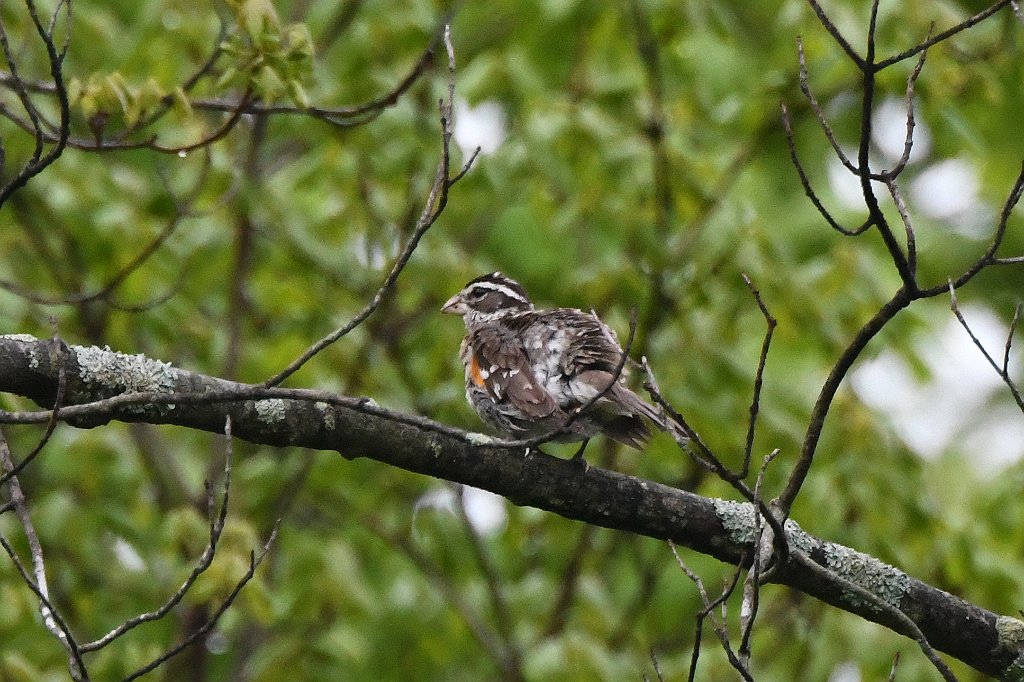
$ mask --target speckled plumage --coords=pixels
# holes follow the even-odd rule
[[[521,285],[498,272],[477,277],[447,302],[441,311],[463,315],[467,331],[459,353],[465,369],[467,399],[483,420],[505,438],[528,438],[547,434],[564,423],[568,415],[602,391],[612,380],[623,353],[613,331],[593,314],[570,308],[536,310]],[[599,433],[639,450],[650,436],[648,421],[664,431],[669,429],[659,412],[628,388],[621,376],[589,410],[579,416],[556,441],[585,441]]]

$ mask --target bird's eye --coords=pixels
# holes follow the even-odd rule
[[[472,289],[467,295],[467,299],[473,301],[479,301],[485,296],[487,292],[483,290],[479,289]]]

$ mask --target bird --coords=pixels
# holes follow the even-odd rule
[[[651,436],[650,424],[681,439],[686,436],[678,425],[665,419],[659,411],[626,386],[622,370],[624,353],[613,330],[601,321],[595,313],[572,308],[537,309],[521,284],[500,272],[490,272],[472,280],[442,305],[441,313],[462,315],[467,330],[458,354],[464,366],[466,399],[483,421],[503,437],[514,439],[534,439],[562,429],[552,440],[582,443],[572,459],[581,459],[590,439],[599,433],[640,451]]]

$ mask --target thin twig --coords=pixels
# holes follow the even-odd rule
[[[859,65],[862,75],[861,120],[858,147],[858,166],[862,197],[867,208],[870,222],[877,230],[906,289],[911,292],[917,292],[916,273],[910,268],[907,257],[893,233],[881,208],[872,186],[873,174],[870,167],[870,152],[873,133],[873,113],[877,82],[877,69],[874,68],[879,0],[873,0],[871,5],[865,57]]]
[[[783,514],[787,515],[809,471],[825,420],[837,391],[854,363],[871,339],[901,310],[917,299],[939,295],[948,290],[947,286],[921,289],[916,280],[917,250],[913,226],[899,190],[890,177],[872,173],[869,166],[869,147],[872,130],[871,116],[875,90],[875,77],[878,71],[898,61],[875,62],[875,41],[879,4],[872,1],[866,56],[853,58],[863,76],[862,116],[858,160],[859,177],[869,216],[865,226],[876,226],[904,284],[857,333],[835,363],[823,385],[813,408],[799,458],[778,500],[778,507]],[[1005,202],[991,242],[985,253],[949,284],[954,289],[962,286],[988,265],[1008,263],[1015,259],[996,258],[995,254],[1003,240],[1010,214],[1024,193],[1024,166]],[[945,31],[923,42],[901,56],[921,55],[907,82],[907,136],[902,157],[890,174],[898,173],[909,159],[914,126],[913,111],[913,90],[923,65],[927,48],[982,19],[994,12],[994,7],[977,15],[954,30]],[[892,232],[871,187],[873,180],[884,180],[896,204],[905,228],[907,249],[906,255]],[[814,0],[808,0],[838,44],[853,57],[852,51]],[[820,203],[803,180],[812,202],[819,208]],[[788,141],[793,139],[787,116],[784,116]],[[831,226],[836,227],[830,216],[823,214]],[[795,159],[795,149],[790,141],[791,156]],[[805,178],[802,169],[797,165],[798,172]]]
[[[34,580],[30,576],[5,538],[0,535],[0,541],[21,574],[23,580],[36,595],[40,602],[40,611],[45,627],[60,643],[67,653],[69,668],[72,678],[77,681],[89,681],[89,674],[81,656],[82,652],[70,630],[54,607],[50,598],[42,546],[28,512],[24,494],[17,476],[9,474],[7,483],[14,510],[23,529],[32,561]],[[10,474],[14,469],[14,462],[4,433],[0,430],[0,470]]]
[[[278,385],[298,370],[316,355],[363,323],[380,305],[389,294],[426,232],[435,224],[447,205],[449,191],[455,182],[462,178],[476,157],[472,157],[460,173],[452,177],[450,169],[450,143],[453,127],[452,115],[455,87],[455,57],[450,36],[450,26],[445,24],[443,40],[448,54],[448,98],[440,101],[440,114],[442,145],[441,156],[432,185],[414,230],[384,281],[364,308],[347,323],[313,344],[301,355],[280,372],[263,382],[264,387],[273,387]]]
[[[1004,348],[1003,360],[1001,370],[1004,374],[1008,374],[1009,370],[1009,366],[1010,354],[1014,336],[1021,317],[1022,309],[1022,303],[1018,302],[1015,308],[1012,320],[1011,321]]]
[[[790,156],[791,162],[796,170],[805,194],[812,203],[819,213],[834,230],[845,236],[856,236],[862,234],[874,224],[870,217],[858,227],[853,229],[848,228],[839,223],[824,206],[813,187],[800,159],[798,154],[788,108],[784,102],[780,103],[783,127],[787,146]]]
[[[916,272],[917,266],[917,253],[916,236],[910,216],[895,178],[887,177],[884,183],[892,198],[896,207],[905,231],[907,250],[907,261],[911,271]]]
[[[205,623],[177,645],[147,664],[124,678],[125,682],[136,679],[156,669],[206,635],[217,623],[221,617],[231,605],[245,586],[254,576],[257,569],[266,557],[277,536],[281,520],[277,521],[268,539],[264,544],[259,554],[250,551],[249,567],[245,574],[241,577],[229,594]]]
[[[799,81],[800,89],[810,105],[814,115],[833,149],[834,154],[847,169],[854,175],[859,174],[859,170],[849,158],[840,145],[826,116],[811,88],[808,68],[802,39],[797,36],[797,47],[799,66]]]
[[[899,62],[914,56],[937,44],[945,41],[957,34],[979,23],[1005,7],[1012,4],[1011,0],[1000,0],[1000,1],[960,23],[935,35],[913,47],[876,63],[874,68],[879,71]]]
[[[164,146],[156,143],[155,139],[145,146],[159,152],[183,156],[193,151],[207,147],[227,136],[242,119],[247,104],[253,97],[252,89],[247,88],[240,97],[236,106],[220,127],[205,137],[191,143],[179,146]]]
[[[820,6],[816,0],[807,0],[822,25],[852,61],[856,64],[859,69],[863,69],[864,65],[864,60],[857,53],[852,46],[845,38]]]
[[[361,104],[342,107],[303,107],[279,104],[266,104],[250,99],[240,109],[236,102],[220,99],[201,99],[190,102],[191,109],[202,111],[219,111],[249,115],[303,115],[339,128],[348,128],[368,123],[397,103],[430,68],[438,42],[443,38],[440,27],[434,34],[430,42],[410,70],[394,88],[380,96]],[[157,144],[156,137],[152,135],[142,140],[130,141],[129,137],[154,124],[171,109],[175,95],[169,94],[163,97],[154,110],[110,141],[99,138],[90,140],[67,136],[66,146],[80,150],[105,152],[118,150],[151,149],[167,153],[188,152],[194,145],[182,148],[167,148]],[[184,92],[190,92],[200,80],[209,75],[222,54],[220,46],[222,39],[217,39],[209,57],[179,88]],[[15,86],[21,85],[26,92],[54,94],[59,90],[51,84],[24,81],[13,71],[6,74],[0,73],[0,85]],[[38,126],[0,106],[0,113],[28,132],[37,131],[41,143],[53,143],[59,141],[59,136],[45,133],[43,128],[50,128],[42,120]],[[227,31],[221,21],[219,38]],[[195,144],[210,144],[213,140],[207,139]]]
[[[229,31],[227,23],[221,13],[217,11],[218,25],[217,35],[213,39],[213,46],[207,59],[176,89],[184,93],[190,93],[201,80],[211,75],[217,62],[223,54],[225,42]],[[153,124],[173,108],[176,94],[172,93],[164,96],[160,101],[158,106],[146,116],[141,116],[134,126],[130,127],[119,136],[120,141],[124,141],[128,136]],[[190,106],[194,109],[198,108],[194,102],[190,102]],[[229,105],[225,110],[229,111],[233,110],[233,105]],[[97,139],[97,146],[101,146],[102,142]]]
[[[857,583],[847,579],[815,561],[802,551],[797,550],[790,555],[793,560],[823,579],[871,603],[879,612],[887,614],[899,623],[905,630],[905,634],[914,639],[932,664],[947,682],[957,682],[957,678],[935,651],[912,618],[897,607],[886,601],[870,590]]]
[[[142,624],[162,619],[184,598],[195,582],[212,564],[226,521],[231,483],[233,444],[231,437],[231,419],[230,415],[225,418],[225,453],[222,494],[219,509],[215,511],[214,493],[210,482],[206,481],[206,496],[208,515],[208,541],[201,556],[180,587],[158,608],[152,611],[143,613],[127,620],[97,640],[82,645],[81,650],[85,652],[95,651],[103,648],[132,629]]]
[[[746,478],[749,468],[750,461],[756,430],[764,372],[774,332],[778,322],[771,314],[763,300],[760,293],[746,273],[742,273],[741,277],[753,296],[766,324],[766,330],[762,345],[753,385],[753,394],[749,409],[749,418],[744,450],[744,461],[738,478]]]
[[[11,545],[4,536],[0,533],[0,544],[14,564],[23,581],[40,601],[41,611],[47,614],[44,618],[44,622],[52,622],[56,627],[57,631],[55,635],[60,642],[66,646],[70,646],[74,660],[71,670],[72,678],[77,681],[89,681],[87,670],[80,656],[80,651],[77,646],[73,646],[74,640],[69,628],[51,603],[47,595],[33,579],[22,563]]]
[[[654,648],[651,648],[649,652],[649,656],[651,660],[655,673],[659,682],[665,682],[665,679],[660,668],[660,665]]]
[[[757,506],[775,533],[775,540],[780,559],[786,556],[788,542],[781,522],[763,500],[758,499],[754,493],[736,472],[731,471],[707,445],[679,412],[663,397],[648,363],[644,357],[642,364],[647,377],[644,386],[656,404],[660,406],[669,419],[677,423],[690,436],[688,441],[679,443],[680,448],[696,462],[728,483],[748,501]]]
[[[740,659],[748,663],[751,656],[750,641],[760,602],[760,588],[770,573],[763,571],[771,560],[775,545],[771,528],[763,526],[763,516],[759,507],[755,507],[755,540],[751,565],[743,585],[743,597],[740,614],[740,624],[741,640],[739,650]],[[755,496],[758,500],[762,500],[763,483],[768,467],[781,451],[777,448],[763,458],[754,489]]]
[[[1008,364],[1014,330],[1019,319],[1021,305],[1017,305],[1004,348],[1002,367],[985,347],[975,334],[967,322],[959,307],[955,289],[950,283],[949,290],[951,310],[974,344],[979,350],[985,359],[1008,388],[1019,408],[1024,412],[1024,396],[1019,388],[1010,376],[1008,370]]]
[[[696,586],[704,608],[697,616],[697,629],[701,629],[705,617],[710,615],[714,630],[730,663],[743,679],[749,682],[753,682],[753,678],[750,673],[746,664],[737,657],[731,646],[724,618],[717,617],[714,612],[714,608],[718,603],[724,605],[724,599],[712,601],[709,596],[701,578],[687,565],[678,552],[674,543],[668,539],[669,546],[678,565],[683,572]],[[695,646],[695,652],[691,660],[690,679],[694,679],[697,657],[697,642]]]
[[[908,306],[915,299],[902,287],[860,329],[836,361],[821,388],[812,410],[799,457],[782,492],[775,503],[784,515],[788,514],[810,470],[825,421],[836,393],[855,361],[865,349],[872,338],[902,310]]]
[[[898,652],[894,655],[888,678],[888,682],[895,682],[896,673],[900,659],[900,652]]]
[[[928,50],[922,50],[915,66],[908,78],[905,93],[906,119],[906,132],[903,152],[896,165],[890,170],[881,175],[891,178],[897,177],[904,169],[909,161],[913,145],[913,135],[916,124],[914,110],[914,95],[916,83],[923,69]],[[934,28],[934,22],[929,26],[928,38]]]
[[[1024,262],[1024,257],[998,258],[995,255],[1002,243],[1005,236],[1010,216],[1024,194],[1024,162],[1000,212],[1000,216],[991,241],[985,252],[958,277],[952,280],[952,286],[957,290],[971,280],[988,265],[999,264],[1016,264]],[[949,283],[920,291],[920,297],[930,297],[945,294]]]
[[[63,9],[68,26],[63,47],[58,50],[53,38],[52,29],[47,29],[42,23],[33,0],[26,0],[25,4],[33,25],[44,46],[58,104],[60,119],[56,139],[46,140],[43,129],[42,116],[32,102],[24,83],[16,71],[16,59],[10,47],[5,26],[0,17],[0,45],[15,83],[15,90],[31,122],[29,130],[35,138],[35,145],[31,158],[12,179],[0,188],[0,207],[6,202],[12,194],[60,157],[67,145],[70,134],[70,105],[63,73],[63,62],[69,41],[72,9],[70,0],[58,3],[51,18],[51,28]],[[43,149],[45,142],[52,142],[53,146],[44,156]]]

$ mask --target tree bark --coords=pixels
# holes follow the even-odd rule
[[[587,523],[674,542],[733,565],[743,564],[752,553],[755,534],[755,514],[751,504],[704,497],[658,483],[593,467],[585,471],[576,462],[489,445],[488,438],[381,408],[369,400],[298,389],[267,389],[193,373],[138,355],[126,355],[105,349],[70,346],[25,335],[0,336],[0,391],[26,397],[49,409],[59,394],[61,364],[66,379],[58,418],[78,427],[91,428],[113,421],[173,424],[216,433],[223,432],[226,416],[231,415],[233,435],[252,443],[339,451],[346,458],[366,457],[413,472],[493,491],[519,505],[531,506]],[[1024,622],[982,609],[853,549],[813,537],[788,520],[787,543],[833,573],[860,586],[906,614],[934,647],[989,675],[1005,679],[1024,679]],[[771,579],[908,636],[905,626],[890,614],[791,557]],[[0,412],[0,424],[46,422],[46,412]]]

